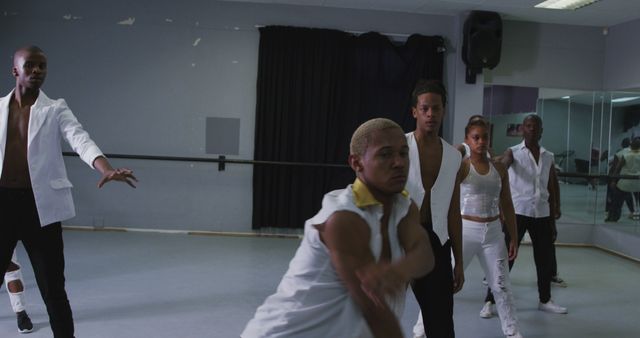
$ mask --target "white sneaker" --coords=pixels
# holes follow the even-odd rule
[[[486,319],[491,318],[494,314],[493,308],[493,304],[490,302],[486,302],[479,314],[481,318],[485,318]]]
[[[560,306],[556,304],[551,300],[550,300],[546,303],[539,303],[539,310],[547,312],[560,314],[564,314],[568,313],[568,312],[567,308],[563,307]]]
[[[510,338],[523,338],[523,336],[518,332],[517,332],[514,334],[508,335],[505,337]]]

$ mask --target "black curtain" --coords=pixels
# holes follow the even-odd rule
[[[422,78],[442,80],[444,41],[440,36],[411,35],[403,45],[395,45],[388,38],[377,33],[369,33],[358,36],[335,30],[269,26],[260,29],[260,35],[255,134],[255,160],[314,163],[347,164],[351,134],[360,123],[375,117],[385,117],[396,121],[407,131],[414,130],[415,123],[410,113],[410,93],[417,80]],[[354,180],[355,176],[351,168],[271,165],[254,165],[253,180],[253,228],[272,227],[298,228],[320,208],[323,195],[330,190],[343,188]]]

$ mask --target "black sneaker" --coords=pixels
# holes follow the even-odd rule
[[[565,288],[569,285],[563,280],[563,279],[557,276],[553,276],[551,280],[551,284],[554,285]]]
[[[26,311],[22,311],[17,313],[17,318],[18,332],[21,333],[29,333],[33,331],[33,325]]]

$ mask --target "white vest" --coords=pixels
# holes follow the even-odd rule
[[[293,338],[325,338],[330,337],[351,338],[372,337],[358,306],[354,302],[344,284],[331,263],[329,251],[321,240],[315,225],[324,223],[336,211],[345,210],[353,212],[362,217],[369,226],[371,234],[369,246],[376,261],[380,258],[383,238],[380,232],[380,220],[383,215],[382,205],[375,205],[359,208],[355,205],[352,184],[345,189],[335,190],[325,195],[322,204],[322,209],[312,218],[306,221],[303,239],[275,293],[267,298],[257,310],[253,319],[249,322],[241,335],[242,338]],[[407,215],[411,201],[401,194],[396,194],[388,224],[388,234],[392,261],[396,261],[405,255],[397,237],[397,225]],[[388,304],[399,319],[404,309],[405,294],[401,293],[394,299],[389,299]]]
[[[442,139],[441,140],[443,150],[441,164],[437,178],[430,192],[430,200],[433,230],[438,236],[442,245],[448,240],[448,214],[453,191],[455,186],[456,179],[461,163],[461,155],[458,150]],[[420,208],[426,193],[422,181],[420,158],[417,143],[413,132],[406,134],[409,149],[410,165],[409,175],[406,188],[410,196]]]

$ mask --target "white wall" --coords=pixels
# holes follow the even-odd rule
[[[7,16],[0,15],[0,55],[8,71],[14,49],[24,45],[37,44],[45,50],[49,58],[49,77],[43,89],[52,97],[64,97],[96,142],[108,153],[205,157],[205,118],[210,117],[240,118],[240,159],[253,159],[253,142],[259,33],[256,26],[273,24],[338,29],[357,32],[376,31],[384,33],[438,35],[453,43],[452,50],[457,50],[454,18],[440,15],[423,15],[312,7],[234,3],[201,0],[169,1],[91,1],[66,3],[64,7],[44,0],[11,0],[4,4]],[[68,224],[174,229],[245,231],[251,228],[252,204],[252,167],[248,165],[227,165],[227,171],[218,172],[215,164],[126,160],[113,160],[115,165],[132,167],[140,179],[139,188],[134,191],[123,185],[111,184],[99,191],[94,187],[99,177],[76,158],[68,158],[68,173],[75,185],[74,192],[78,213]],[[0,81],[0,91],[9,92],[14,82],[7,71]],[[446,85],[455,86],[452,69],[446,68]],[[446,57],[447,64],[455,63],[456,53],[451,51]],[[127,18],[136,18],[132,25],[117,24]]]
[[[638,37],[640,30],[640,20],[636,20],[609,28],[605,41],[606,54],[603,72],[604,80],[604,89],[610,90],[640,89],[640,67],[638,67],[638,60],[640,60],[640,45]]]
[[[43,89],[52,97],[65,97],[73,110],[105,152],[130,154],[204,157],[204,122],[207,117],[228,117],[240,119],[240,152],[237,158],[251,159],[253,155],[255,92],[259,35],[255,25],[287,25],[338,29],[357,32],[376,31],[380,33],[442,35],[450,45],[445,60],[445,82],[451,96],[444,138],[455,143],[462,141],[462,130],[469,115],[482,110],[483,77],[474,85],[464,84],[464,65],[460,62],[462,17],[314,7],[236,3],[202,0],[169,1],[125,0],[54,3],[46,0],[8,0],[3,3],[7,15],[0,15],[0,61],[9,69],[13,51],[19,46],[34,44],[41,46],[49,56],[49,77]],[[226,171],[218,172],[217,166],[194,163],[114,160],[114,164],[133,168],[141,180],[137,190],[113,183],[99,192],[95,187],[98,177],[76,158],[68,158],[67,163],[79,215],[68,224],[141,227],[146,228],[246,231],[251,227],[252,167],[247,165],[228,165]],[[491,75],[494,84],[589,89],[601,87],[604,43],[598,29],[505,21],[502,63]],[[0,91],[7,92],[15,85],[8,73],[0,79]],[[136,18],[132,25],[117,24],[129,18]]]
[[[489,82],[494,84],[546,88],[562,88],[571,89],[594,90],[602,88],[603,79],[602,70],[605,52],[604,37],[600,28],[595,27],[532,23],[528,22],[504,21],[504,27],[502,53],[500,64],[486,76]]]

